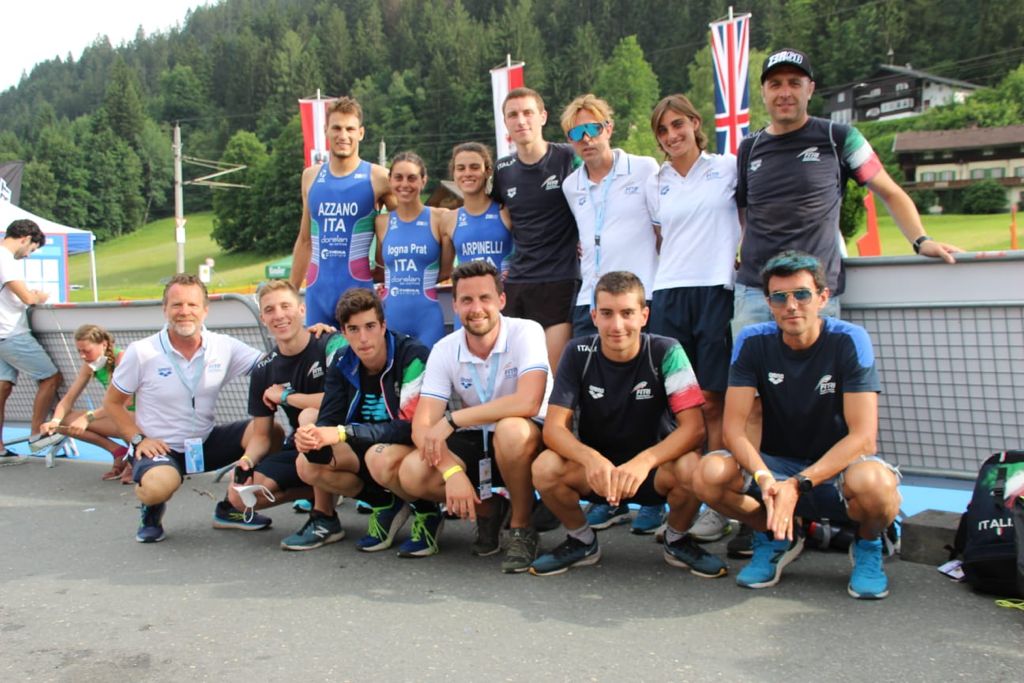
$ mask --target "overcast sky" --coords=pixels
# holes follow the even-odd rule
[[[184,22],[187,10],[199,6],[217,4],[217,0],[97,0],[93,2],[78,0],[12,0],[5,3],[0,16],[0,92],[17,84],[23,72],[28,74],[35,64],[60,56],[62,60],[70,52],[77,62],[84,49],[100,35],[106,35],[114,46],[134,39],[137,28],[141,25],[147,35],[162,31]]]

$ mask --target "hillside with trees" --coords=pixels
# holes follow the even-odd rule
[[[100,239],[123,234],[172,211],[170,127],[180,121],[186,155],[249,165],[231,180],[251,186],[246,190],[216,191],[187,187],[186,210],[215,209],[217,240],[227,249],[278,252],[290,246],[298,221],[301,148],[296,101],[320,90],[325,96],[352,93],[365,105],[367,132],[362,156],[376,160],[378,143],[385,140],[389,154],[412,148],[425,158],[434,181],[444,177],[451,145],[467,139],[494,142],[488,70],[511,56],[526,62],[526,83],[542,92],[548,103],[550,139],[558,138],[557,113],[572,97],[591,90],[607,98],[617,111],[617,143],[637,152],[655,153],[647,116],[659,96],[678,91],[691,94],[710,126],[712,92],[707,23],[726,14],[728,2],[670,2],[652,0],[224,0],[189,13],[178,28],[114,46],[101,37],[76,58],[71,54],[38,64],[18,85],[0,94],[0,160],[25,160],[22,206],[60,221],[94,230]],[[1017,0],[750,0],[735,10],[753,12],[751,81],[756,85],[760,61],[768,49],[795,45],[812,55],[819,91],[864,75],[880,62],[909,63],[931,73],[1001,87],[973,96],[961,112],[937,111],[926,121],[940,127],[1022,118],[1021,71],[1008,86],[1004,79],[1024,58],[1024,4]],[[754,123],[764,123],[756,88],[750,99]],[[891,135],[894,131],[879,123],[871,135]],[[1016,97],[1016,108],[1003,105],[1005,96]],[[917,127],[922,118],[897,125]]]

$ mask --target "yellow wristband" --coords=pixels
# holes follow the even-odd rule
[[[464,471],[462,465],[453,465],[442,474],[443,480],[446,482],[453,476],[458,473]]]
[[[338,425],[336,426],[338,433],[339,443],[345,443],[347,439],[347,434],[343,425]]]
[[[248,463],[250,467],[254,467],[255,465],[254,461],[248,456],[243,454],[239,459],[239,461],[244,460]]]
[[[765,475],[772,476],[771,472],[765,469],[761,469],[754,472],[753,477],[755,482],[759,487],[761,486],[760,482],[760,478]]]

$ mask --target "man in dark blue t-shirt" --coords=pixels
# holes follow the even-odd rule
[[[719,451],[705,456],[694,480],[698,496],[719,512],[739,519],[755,529],[752,561],[736,576],[738,585],[757,589],[777,584],[783,568],[800,554],[804,542],[795,518],[848,521],[858,524],[858,537],[850,549],[854,566],[847,591],[856,598],[885,598],[889,587],[882,565],[882,534],[895,518],[901,501],[897,470],[876,455],[878,377],[870,338],[862,327],[820,315],[830,297],[821,261],[803,252],[787,251],[769,260],[762,273],[764,293],[776,321],[746,327],[734,344],[724,416],[724,441],[731,452]],[[760,452],[751,442],[745,426],[759,394],[763,405],[763,434]]]

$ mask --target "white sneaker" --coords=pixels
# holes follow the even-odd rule
[[[711,542],[718,541],[731,532],[731,524],[729,519],[706,505],[689,530],[690,535],[699,542]]]
[[[35,438],[30,438],[28,442],[29,448],[33,453],[41,451],[64,441],[68,436],[54,431],[54,433],[46,436],[40,435]]]

